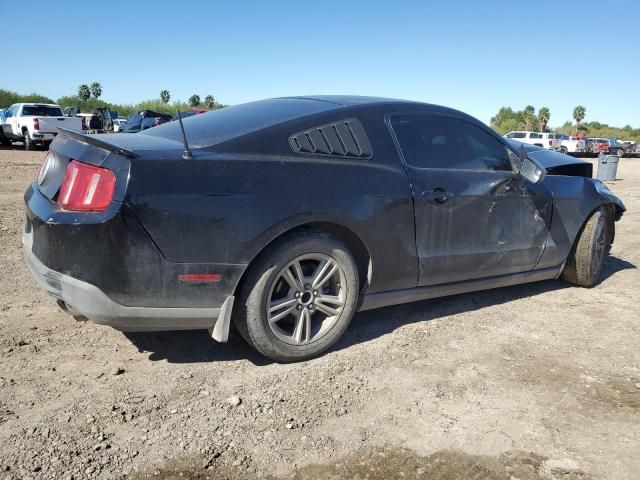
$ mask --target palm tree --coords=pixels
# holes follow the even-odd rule
[[[576,135],[577,135],[580,124],[584,119],[586,115],[586,108],[583,106],[579,105],[574,108],[573,113],[573,117],[576,122]]]
[[[160,92],[160,97],[163,103],[167,104],[169,101],[171,96],[170,95],[169,91],[165,89]]]
[[[524,108],[523,114],[523,118],[525,123],[525,130],[529,130],[535,116],[535,109],[533,106],[529,105]]]
[[[538,112],[538,118],[540,125],[540,127],[542,131],[546,131],[547,129],[547,125],[550,118],[550,112],[549,108],[545,107],[541,107]]]
[[[93,82],[90,86],[90,88],[91,92],[96,99],[100,97],[102,93],[102,88],[100,83],[98,82]]]
[[[215,105],[215,100],[213,96],[211,95],[207,95],[204,100],[204,102],[205,106],[209,109],[212,109]]]
[[[200,105],[200,99],[199,95],[195,94],[189,98],[189,104],[194,108]]]
[[[78,95],[81,99],[86,101],[90,98],[91,94],[90,87],[85,84],[81,84],[78,88]]]

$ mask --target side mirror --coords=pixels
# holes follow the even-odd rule
[[[520,168],[519,172],[521,176],[532,183],[536,184],[542,182],[546,175],[546,169],[533,159],[527,156],[523,145],[521,146],[520,153]]]

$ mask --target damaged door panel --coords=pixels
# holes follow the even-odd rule
[[[551,216],[551,195],[543,185],[529,185],[509,172],[473,172],[422,170],[411,168],[410,173],[415,190],[416,240],[420,262],[420,285],[430,285],[528,271],[535,266],[543,252]],[[451,197],[443,202],[434,200],[430,194],[435,189],[437,184],[451,193]]]
[[[543,252],[551,217],[552,194],[544,185],[527,182],[516,172],[505,145],[493,132],[456,116],[423,113],[392,116],[389,122],[404,160],[413,188],[416,224],[416,243],[420,265],[420,286],[453,282],[528,271],[536,265]]]

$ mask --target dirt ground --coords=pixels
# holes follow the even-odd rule
[[[22,193],[37,171],[44,152],[1,150],[0,161],[0,479],[79,478],[302,478],[557,479],[631,479],[640,477],[640,213],[640,159],[621,159],[617,181],[609,184],[627,205],[601,285],[591,289],[571,287],[558,280],[428,301],[357,314],[347,334],[331,352],[315,360],[291,365],[270,364],[235,338],[228,344],[215,344],[205,332],[130,334],[76,321],[58,309],[54,301],[36,287],[22,262],[21,227],[24,217]]]

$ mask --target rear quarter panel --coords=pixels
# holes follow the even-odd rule
[[[372,259],[371,279],[368,290],[377,291],[415,286],[418,278],[412,199],[408,180],[380,113],[368,126],[364,121],[375,155],[370,159],[353,159],[311,156],[299,154],[262,154],[250,152],[239,154],[197,154],[194,160],[133,161],[127,200],[163,255],[172,262],[249,264],[266,245],[290,229],[312,222],[334,222],[351,230],[364,242]],[[278,136],[288,148],[287,135]]]

